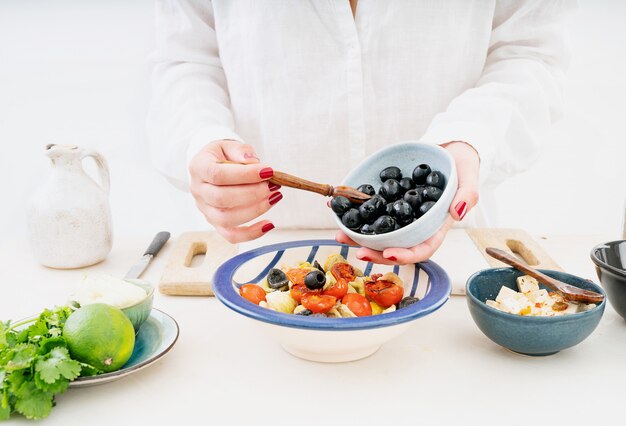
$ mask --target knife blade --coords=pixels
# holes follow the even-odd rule
[[[171,237],[169,232],[164,231],[157,234],[143,255],[129,270],[125,276],[128,279],[136,279],[140,277],[149,265],[152,260],[158,253],[168,240]]]

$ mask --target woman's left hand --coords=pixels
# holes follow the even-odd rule
[[[479,157],[476,151],[467,143],[454,141],[442,145],[451,154],[455,161],[458,179],[458,189],[450,207],[449,215],[444,224],[433,236],[416,246],[409,248],[388,248],[381,252],[362,247],[357,251],[356,256],[361,260],[384,264],[406,264],[424,261],[430,258],[442,243],[448,231],[453,225],[455,221],[461,221],[465,216],[478,202]],[[351,245],[358,245],[340,230],[335,237],[338,242]]]

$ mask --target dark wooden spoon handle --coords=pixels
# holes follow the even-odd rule
[[[314,192],[326,196],[331,196],[334,188],[330,185],[313,182],[275,170],[273,177],[268,180],[273,183],[283,186]]]
[[[546,275],[536,270],[505,251],[493,247],[489,247],[484,251],[492,257],[505,263],[533,277],[542,283],[561,294],[566,298],[570,300],[589,303],[598,303],[602,301],[604,297],[602,294],[595,292],[579,288],[560,281]]]

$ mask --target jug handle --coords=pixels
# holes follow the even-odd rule
[[[95,161],[98,168],[99,175],[100,179],[100,185],[106,194],[110,193],[109,192],[110,186],[110,177],[108,165],[106,159],[99,153],[95,151],[89,150],[85,150],[82,154],[81,159],[85,158],[90,157]]]

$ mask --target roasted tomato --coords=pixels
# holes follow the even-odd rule
[[[349,285],[347,281],[340,278],[337,282],[328,288],[321,292],[325,295],[329,295],[334,297],[337,299],[341,299],[346,295],[348,291]]]
[[[403,297],[404,288],[388,281],[382,280],[377,281],[370,281],[365,283],[365,293],[368,298],[384,308],[387,308],[398,303]]]
[[[350,264],[346,263],[339,262],[332,265],[331,272],[334,277],[337,281],[346,280],[344,281],[348,282],[354,281],[356,277],[354,269]]]
[[[342,303],[346,305],[351,312],[360,317],[363,316],[368,316],[372,315],[372,308],[369,302],[366,297],[360,294],[356,293],[347,293],[342,299]]]
[[[335,304],[337,299],[333,296],[327,295],[321,295],[317,293],[310,292],[302,295],[301,302],[304,307],[314,313],[325,313],[332,309]]]
[[[266,294],[264,290],[259,285],[253,284],[246,284],[241,286],[239,290],[241,296],[247,300],[257,305],[262,301],[266,301]]]
[[[293,284],[300,285],[305,285],[305,277],[310,271],[310,269],[300,268],[291,268],[293,269],[289,269],[286,273],[287,277]]]
[[[312,290],[307,287],[304,285],[295,284],[291,287],[290,292],[290,296],[299,303],[301,303],[301,299],[304,294],[308,293],[312,293],[321,294],[321,290]]]

